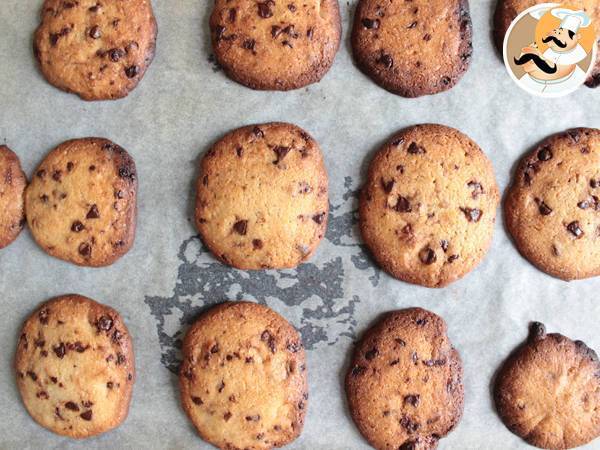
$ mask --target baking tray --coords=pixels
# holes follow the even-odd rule
[[[0,342],[4,343],[0,358],[0,449],[78,448],[161,449],[211,448],[198,438],[179,404],[176,371],[180,340],[188,322],[208,305],[228,299],[247,299],[265,303],[289,319],[302,333],[307,349],[310,389],[309,409],[303,434],[289,449],[368,449],[349,417],[342,383],[355,339],[385,311],[417,305],[439,313],[448,323],[449,335],[464,359],[465,415],[455,431],[440,441],[440,449],[525,449],[526,444],[507,430],[495,414],[489,387],[495,371],[511,350],[526,337],[529,320],[543,321],[550,332],[559,332],[599,350],[600,278],[568,283],[547,276],[523,260],[508,237],[499,214],[492,247],[484,261],[470,275],[442,290],[433,290],[395,281],[376,267],[362,245],[356,227],[357,194],[374,151],[397,130],[417,123],[434,122],[456,127],[474,139],[492,160],[500,188],[505,190],[518,159],[547,135],[577,126],[600,127],[600,91],[583,88],[562,99],[545,99],[529,96],[511,81],[492,43],[493,0],[471,0],[475,48],[472,65],[460,83],[447,93],[407,100],[380,89],[353,65],[348,37],[355,1],[340,3],[344,29],[342,46],[331,70],[320,83],[295,91],[280,93],[256,92],[231,82],[212,64],[208,19],[213,2],[209,0],[154,0],[159,33],[156,57],[140,86],[123,101],[86,103],[47,84],[37,70],[31,48],[42,0],[2,0],[0,8],[0,137],[20,156],[25,172],[30,175],[47,152],[62,141],[75,137],[104,136],[125,147],[135,159],[139,174],[139,217],[135,247],[114,265],[103,269],[80,268],[50,257],[36,246],[27,230],[0,254]],[[245,273],[218,264],[202,246],[193,225],[193,186],[199,158],[221,135],[244,124],[286,120],[307,129],[323,148],[330,179],[331,218],[326,237],[313,259],[296,270]],[[78,442],[56,436],[34,423],[24,410],[15,385],[12,362],[20,325],[39,303],[51,297],[70,292],[80,293],[112,306],[122,312],[134,340],[138,374],[129,416],[121,427],[100,437]],[[600,448],[600,440],[587,447]]]

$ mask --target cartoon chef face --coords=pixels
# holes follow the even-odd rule
[[[582,36],[570,29],[562,28],[556,28],[543,38],[542,42],[556,52],[567,52],[575,48]]]

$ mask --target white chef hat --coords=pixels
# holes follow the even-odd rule
[[[580,28],[584,28],[590,26],[591,20],[587,14],[583,10],[575,11],[564,8],[556,8],[551,11],[552,15],[562,20],[561,21],[560,28],[572,31],[572,32],[577,33]]]

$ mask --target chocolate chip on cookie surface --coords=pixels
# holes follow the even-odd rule
[[[192,326],[185,337],[182,350],[183,359],[179,375],[182,406],[202,438],[221,449],[269,449],[289,444],[301,434],[307,408],[308,392],[305,355],[300,335],[284,318],[265,306],[247,302],[229,302],[214,307],[200,317]]]
[[[541,270],[553,276],[566,280],[581,279],[600,275],[600,129],[578,128],[551,136],[539,144],[535,150],[525,157],[519,166],[505,200],[504,208],[506,225],[522,255]]]
[[[503,422],[512,432],[521,437],[530,444],[541,448],[566,449],[581,446],[600,436],[600,363],[595,352],[580,341],[574,341],[559,334],[547,334],[543,324],[534,321],[531,325],[529,340],[514,352],[504,364],[498,374],[495,384],[494,393],[497,410]]]
[[[98,138],[86,138],[67,141],[51,151],[36,170],[26,191],[25,199],[26,215],[30,229],[37,243],[50,255],[83,266],[105,266],[111,264],[127,252],[133,244],[136,224],[137,175],[134,161],[124,149],[106,139]]]
[[[459,354],[451,345],[444,320],[435,314],[420,308],[410,308],[389,313],[366,333],[355,348],[354,354],[345,382],[348,401],[353,420],[362,434],[375,449],[436,449],[438,440],[448,434],[459,423],[463,410],[462,363]]]
[[[19,338],[15,360],[17,385],[26,409],[34,420],[54,433],[75,438],[85,438],[103,433],[120,425],[127,416],[135,375],[135,365],[131,338],[121,316],[111,308],[79,295],[65,295],[44,303],[26,320]]]
[[[201,162],[197,186],[195,221],[203,241],[216,257],[223,262],[236,268],[245,269],[293,268],[311,256],[324,236],[328,217],[328,180],[320,149],[315,140],[303,130],[293,125],[284,123],[271,123],[244,127],[231,132],[221,139],[206,153]]]
[[[505,36],[512,22],[520,13],[533,6],[544,3],[550,3],[545,0],[498,0],[494,17],[494,36],[498,50],[502,55],[503,51],[503,45]],[[554,3],[562,3],[571,8],[584,11],[590,15],[594,23],[600,23],[600,3],[596,0],[570,0],[565,2],[558,1]],[[600,85],[600,57],[596,62],[586,82],[587,87],[595,88]],[[596,26],[596,31],[600,34],[600,30]]]
[[[355,60],[360,69],[382,87],[393,93],[406,97],[415,97],[442,92],[451,88],[457,83],[469,67],[472,51],[472,28],[467,0],[419,0],[388,2],[383,2],[376,0],[360,0],[356,9],[352,37],[352,45]]]
[[[302,87],[320,80],[330,68],[339,47],[341,36],[341,25],[338,0],[216,0],[210,21],[213,48],[217,62],[231,79],[251,88],[265,90],[288,90]]]
[[[485,255],[492,238],[499,195],[491,163],[477,145],[469,137],[454,129],[439,125],[426,124],[410,127],[396,134],[381,148],[371,162],[366,183],[362,189],[359,208],[361,234],[376,261],[393,276],[401,280],[430,287],[442,287],[462,277],[473,269]]]
[[[26,175],[22,171],[18,156],[6,146],[0,144],[0,249],[4,248],[14,241],[21,231],[25,222],[24,205],[24,193],[27,183]]]
[[[85,100],[105,100],[122,98],[135,88],[144,75],[154,56],[157,27],[150,0],[44,0],[41,16],[41,22],[34,36],[34,53],[44,76],[53,85],[65,91],[75,93]]]

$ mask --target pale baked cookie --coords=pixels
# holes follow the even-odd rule
[[[124,149],[106,139],[98,138],[84,138],[65,142],[49,153],[33,175],[25,196],[26,215],[30,229],[36,241],[48,254],[79,265],[96,267],[110,265],[128,251],[134,243],[136,218],[137,176],[134,161]]]
[[[203,439],[221,449],[270,449],[288,444],[299,436],[302,430],[307,407],[308,391],[305,355],[300,335],[285,319],[267,307],[258,304],[245,302],[230,302],[213,307],[196,321],[187,333],[183,345],[183,360],[180,371],[181,400],[185,411]]]
[[[359,68],[379,85],[391,92],[406,97],[415,97],[442,92],[451,88],[458,82],[469,66],[472,53],[472,27],[467,0],[422,0],[400,1],[360,0],[355,13],[352,41],[354,57]]]
[[[0,249],[4,248],[14,241],[21,231],[25,223],[24,204],[24,193],[27,183],[27,179],[21,168],[17,155],[6,146],[0,144]]]
[[[446,324],[440,316],[420,308],[411,308],[389,313],[365,334],[356,347],[351,365],[346,376],[346,391],[352,418],[362,434],[374,448],[383,450],[410,449],[428,450],[436,448],[438,440],[452,431],[461,418],[463,409],[462,363],[458,353],[452,346],[448,338]]]
[[[547,0],[498,0],[494,18],[494,35],[498,51],[502,54],[505,35],[511,23],[520,13],[533,6],[544,3],[549,3]],[[600,1],[596,0],[570,0],[563,3],[571,7],[586,11],[591,17],[596,26],[597,32],[600,32],[600,5]],[[595,88],[600,84],[600,58],[598,58],[592,71],[586,82],[587,87]],[[551,3],[561,3],[559,0]]]
[[[534,321],[531,325],[529,340],[508,358],[498,374],[494,391],[496,406],[504,424],[514,433],[532,445],[542,448],[553,449],[567,449],[581,446],[600,436],[600,363],[595,352],[580,341],[574,341],[559,334],[547,334],[543,324]]]
[[[600,129],[578,128],[551,136],[538,145],[536,149],[524,158],[516,172],[512,186],[508,190],[504,206],[506,225],[522,255],[541,270],[553,276],[566,280],[581,279],[600,275]]]
[[[282,123],[245,126],[229,133],[214,145],[202,159],[197,185],[195,217],[197,228],[205,244],[219,260],[234,267],[242,269],[273,269],[292,268],[311,257],[325,233],[328,216],[328,180],[319,146],[309,134],[294,125]]]
[[[111,308],[79,295],[65,295],[44,303],[26,320],[20,335],[15,360],[17,384],[26,409],[34,420],[54,433],[75,438],[85,438],[103,433],[120,425],[127,416],[135,375],[134,358],[131,338],[121,316]]]
[[[150,0],[45,0],[43,5],[40,24],[34,36],[34,53],[44,76],[53,85],[62,90],[75,93],[85,100],[105,100],[122,98],[135,88],[144,75],[154,56],[157,27]]]
[[[492,238],[499,195],[491,163],[477,145],[469,138],[457,130],[440,125],[427,124],[410,127],[393,136],[377,153],[370,165],[367,181],[361,192],[359,215],[362,236],[376,261],[391,275],[401,280],[430,287],[442,287],[462,277],[473,269],[485,255]]]
[[[270,90],[285,90],[296,89],[319,81],[330,68],[339,47],[341,35],[341,25],[338,0],[216,0],[210,22],[212,42],[216,60],[230,78],[253,89]]]

